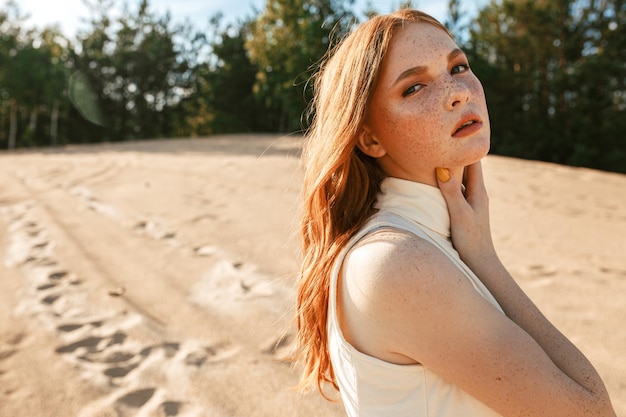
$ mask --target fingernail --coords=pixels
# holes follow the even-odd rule
[[[446,182],[450,179],[450,175],[448,169],[444,168],[437,167],[436,170],[436,174],[440,182]]]

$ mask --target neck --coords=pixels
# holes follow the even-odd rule
[[[400,179],[424,184],[439,188],[438,187],[438,182],[437,181],[435,169],[432,169],[432,172],[425,173],[419,176],[413,176],[408,174],[392,173],[388,173],[387,176]],[[460,179],[462,182],[465,167],[454,167],[452,168],[446,168],[449,170],[452,177]]]

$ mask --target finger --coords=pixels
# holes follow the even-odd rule
[[[446,202],[451,215],[455,212],[465,209],[467,206],[467,202],[464,195],[463,195],[460,178],[455,178],[447,168],[436,168],[437,182]]]
[[[482,166],[480,161],[477,162],[470,165],[465,168],[465,174],[464,178],[466,187],[479,188],[484,185],[484,180],[482,170]]]
[[[483,201],[487,198],[487,194],[482,170],[481,162],[479,161],[466,167],[464,175],[464,181],[466,188],[466,194],[468,201]]]

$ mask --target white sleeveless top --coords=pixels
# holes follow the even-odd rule
[[[383,181],[376,205],[378,211],[345,247],[339,256],[332,271],[328,321],[327,325],[329,352],[336,379],[348,417],[497,417],[497,413],[467,393],[421,365],[400,365],[387,362],[360,352],[346,341],[339,326],[337,315],[337,281],[347,252],[363,237],[376,230],[390,227],[407,231],[429,241],[441,250],[466,276],[476,290],[495,307],[502,311],[496,300],[478,278],[461,260],[450,240],[450,220],[445,199],[438,188],[423,184],[389,177]]]

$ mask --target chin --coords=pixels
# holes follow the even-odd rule
[[[485,157],[489,153],[490,147],[490,142],[488,138],[478,141],[474,142],[472,146],[468,149],[463,156],[464,161],[463,165],[466,166],[474,163],[479,161]]]
[[[480,157],[477,159],[479,160],[483,158],[489,153],[490,147],[489,142],[483,149],[481,153],[480,151]]]

